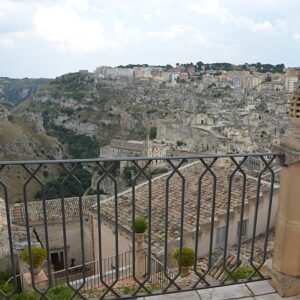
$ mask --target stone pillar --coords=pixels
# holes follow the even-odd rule
[[[281,176],[279,196],[279,203],[276,221],[275,230],[274,252],[273,263],[269,261],[266,262],[263,272],[271,275],[271,284],[282,297],[287,297],[300,294],[300,119],[296,118],[292,118],[292,132],[281,138],[281,149],[285,154],[285,164],[281,171]]]
[[[275,269],[280,272],[289,276],[300,277],[300,160],[291,165],[282,169],[281,174],[281,179],[279,197],[279,203],[276,224],[276,229],[274,253],[274,257],[273,264]]]
[[[136,234],[136,243],[135,270],[135,275],[138,280],[143,281],[144,281],[144,276],[146,272],[146,268],[147,262],[146,264],[147,259],[145,250],[146,250],[147,247],[145,243],[144,242],[144,234]]]

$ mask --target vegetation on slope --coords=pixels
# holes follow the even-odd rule
[[[43,78],[35,79],[26,78],[22,79],[15,79],[4,77],[0,77],[0,87],[3,91],[5,99],[5,102],[11,103],[17,105],[33,95],[42,88],[49,84],[53,79],[47,79]]]
[[[89,79],[87,80],[85,75],[80,73],[69,73],[57,78],[53,81],[50,83],[49,88],[50,94],[55,98],[59,98],[63,97],[72,98],[76,100],[82,100],[88,95],[89,91],[88,84],[86,83],[93,83],[93,79]]]
[[[90,187],[91,181],[91,173],[81,167],[79,167],[71,175],[66,171],[61,171],[57,179],[49,181],[45,185],[45,199],[56,199],[62,196],[67,197],[82,196],[86,190]],[[42,191],[38,191],[35,195],[35,199],[43,199],[43,195]],[[80,181],[81,185],[77,182]]]
[[[97,140],[90,137],[86,135],[80,134],[76,134],[71,130],[64,127],[51,124],[51,132],[56,135],[61,143],[66,146],[71,157],[75,159],[78,158],[94,158],[99,156],[99,150],[100,144]]]

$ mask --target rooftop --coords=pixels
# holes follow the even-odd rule
[[[184,232],[190,232],[196,229],[198,193],[199,189],[199,179],[206,169],[201,162],[194,162],[179,169],[179,173],[174,173],[170,172],[151,180],[151,215],[152,225],[151,236],[154,246],[160,247],[164,241],[165,233],[165,227],[160,225],[166,220],[165,208],[166,202],[166,195],[168,194],[168,210],[169,241],[178,238],[180,234],[182,207],[181,208],[182,188],[183,180],[185,185],[184,190],[184,211],[183,215],[184,223]],[[232,172],[232,168],[213,166],[212,170],[217,176],[216,182],[215,209],[214,218],[226,215],[227,209],[229,182],[229,177]],[[211,223],[213,191],[213,177],[208,171],[203,177],[201,187],[200,224]],[[118,223],[127,230],[131,230],[133,197],[131,188],[126,191],[117,195],[118,203]],[[140,185],[136,186],[134,195],[135,213],[136,217],[147,217],[149,210],[149,182],[145,182]],[[243,177],[238,171],[232,179],[230,210],[238,209],[241,205],[243,190]],[[245,183],[245,204],[256,199],[257,179],[247,176]],[[115,203],[113,196],[101,202],[101,214],[108,220],[114,221]],[[269,184],[262,181],[260,193],[269,191]]]
[[[48,223],[62,221],[62,199],[53,199],[51,200],[46,200],[46,209],[47,219]],[[44,224],[44,214],[43,201],[35,201],[33,202],[28,202],[28,213],[29,221],[31,225],[36,224]],[[79,197],[75,197],[71,198],[64,198],[65,215],[66,221],[71,221],[80,217],[79,202]],[[14,221],[20,224],[25,224],[25,208],[23,203],[21,204],[18,203],[13,205],[13,215]],[[96,198],[95,196],[82,196],[82,204],[83,214],[86,214],[94,202]]]
[[[0,259],[6,255],[10,255],[9,242],[9,236],[7,223],[5,203],[3,199],[0,199]],[[27,238],[28,240],[27,234],[26,227],[21,225],[15,224],[11,224],[12,238],[12,239],[15,244],[16,247],[18,242],[19,246],[20,245],[22,244],[27,245]],[[30,238],[32,243],[38,243],[38,242],[34,233],[32,229],[30,229]]]

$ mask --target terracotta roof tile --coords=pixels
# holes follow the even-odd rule
[[[62,221],[62,210],[61,199],[55,199],[51,200],[46,200],[46,213],[48,222],[53,222]],[[43,201],[34,201],[32,202],[28,202],[28,210],[29,220],[30,224],[38,224],[44,222],[44,218]],[[64,198],[65,215],[66,221],[69,221],[77,218],[80,216],[79,207],[79,200],[78,196],[73,198]],[[13,206],[13,217],[15,222],[21,223],[25,224],[25,210],[24,203],[18,203]],[[82,199],[83,214],[86,214],[90,208],[92,204],[94,204],[96,200],[96,196],[83,196]],[[19,215],[21,210],[21,216]]]
[[[180,225],[182,212],[181,207],[181,198],[183,182],[184,181],[184,210],[183,214],[184,226],[184,233],[196,230],[197,206],[197,201],[199,185],[199,178],[205,170],[204,166],[200,163],[193,163],[180,169],[180,174],[184,176],[184,180],[177,174],[166,174],[152,180],[151,185],[151,212],[152,228],[151,233],[152,239],[152,243],[157,246],[162,245],[165,237],[165,227],[166,215],[168,218],[168,240],[177,239],[180,235]],[[227,213],[229,183],[229,176],[234,171],[227,168],[217,166],[212,168],[216,176],[215,217],[223,215]],[[211,222],[213,191],[213,180],[211,174],[207,173],[202,179],[201,188],[200,224]],[[127,230],[131,230],[133,197],[132,196],[132,188],[118,195],[118,224]],[[149,183],[146,182],[136,187],[134,200],[136,217],[144,217],[148,219],[148,209],[149,203],[148,199],[149,187]],[[241,205],[243,190],[243,176],[238,172],[233,176],[231,190],[231,200],[230,209],[235,209]],[[102,201],[100,207],[101,213],[106,219],[114,222],[114,210],[115,208],[114,197]],[[247,177],[245,188],[245,203],[256,198],[257,180],[253,178]],[[269,190],[269,185],[262,182],[260,193]],[[168,201],[168,209],[166,214],[166,204]]]

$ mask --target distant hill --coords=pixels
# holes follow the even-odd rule
[[[33,114],[21,115],[9,115],[9,113],[4,106],[0,105],[0,161],[18,160],[59,159],[63,151],[62,146],[56,138],[49,136],[43,130],[42,126],[37,125],[40,123],[37,116]],[[14,202],[22,199],[22,185],[28,176],[29,174],[20,166],[5,166],[0,173],[0,181],[7,185],[8,195],[12,200]],[[46,181],[56,176],[57,172],[56,168],[49,165],[42,169],[40,173],[40,178]],[[28,197],[31,199],[34,195],[39,187],[38,183],[34,179],[28,187]],[[0,197],[4,197],[2,189],[0,192]]]
[[[51,79],[42,78],[36,79],[25,78],[23,79],[14,79],[6,77],[0,77],[0,103],[8,103],[13,105],[17,105],[31,96],[43,87],[49,84],[53,80]]]
[[[78,73],[69,73],[57,78],[50,83],[42,88],[33,95],[21,103],[10,112],[13,117],[30,114],[34,114],[42,119],[42,124],[48,135],[56,137],[64,147],[64,157],[79,158],[99,157],[99,147],[110,143],[110,140],[114,138],[131,139],[141,139],[146,137],[147,119],[147,109],[140,106],[134,106],[136,99],[142,99],[144,92],[139,92],[135,84],[125,87],[117,82],[111,81],[99,81],[94,77],[90,75]]]

